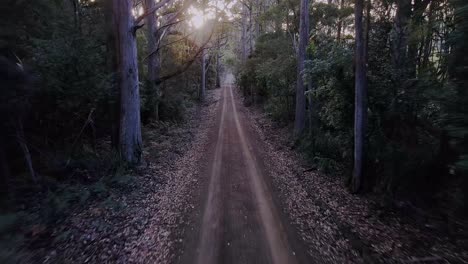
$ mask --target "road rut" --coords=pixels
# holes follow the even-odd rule
[[[211,144],[208,148],[205,160],[201,166],[200,172],[207,176],[207,183],[206,192],[203,196],[199,217],[192,232],[188,233],[188,242],[179,263],[196,263],[200,264],[223,263],[272,263],[276,264],[293,263],[303,263],[299,258],[291,240],[294,236],[285,225],[287,221],[275,204],[275,197],[268,180],[268,173],[263,164],[261,155],[258,149],[258,139],[252,136],[245,113],[240,111],[234,96],[231,74],[222,88],[222,93],[218,109],[217,124],[213,127]]]

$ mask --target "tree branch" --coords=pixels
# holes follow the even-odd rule
[[[205,48],[206,50],[206,46],[210,41],[213,35],[214,31],[214,26],[213,29],[210,34],[210,35],[207,40],[200,48],[192,58],[188,62],[187,61],[183,67],[171,73],[157,79],[155,82],[158,85],[165,81],[185,72],[195,61],[202,52]]]
[[[186,39],[191,35],[194,33],[190,33],[190,34],[184,37],[179,39],[163,45],[162,46],[158,46],[158,48],[147,55],[143,60],[144,61],[145,61],[151,56],[156,53],[161,49],[164,47],[171,45],[175,43]]]
[[[157,3],[154,7],[149,10],[148,10],[142,15],[135,19],[135,25],[137,25],[146,17],[152,14],[165,5],[171,1],[172,0],[162,0],[161,2]]]

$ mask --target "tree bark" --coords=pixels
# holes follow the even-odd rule
[[[434,18],[433,19],[434,7],[434,2],[433,0],[430,4],[429,8],[427,29],[427,34],[426,34],[424,43],[423,52],[422,67],[427,67],[429,64],[431,51],[432,43],[433,30],[434,22],[433,24]]]
[[[141,125],[140,114],[140,101],[138,72],[135,22],[131,12],[132,4],[132,0],[113,0],[113,10],[116,41],[118,84],[120,91],[120,118],[119,141],[119,149],[122,159],[127,162],[135,164],[140,162],[142,149]]]
[[[365,48],[364,46],[365,51],[364,52],[365,56],[364,61],[366,64],[367,66],[368,60],[369,42],[370,38],[371,18],[372,1],[371,0],[367,0],[366,3],[366,19],[364,32],[365,44]]]
[[[408,52],[408,56],[409,78],[416,77],[418,73],[418,67],[421,63],[422,52],[420,52],[420,46],[424,45],[422,34],[416,34],[416,38],[412,38],[412,39],[409,43]],[[421,31],[425,22],[425,17],[424,15],[426,11],[428,6],[432,1],[428,0],[414,0],[413,10],[410,13],[412,20],[411,24],[412,26],[411,31]]]
[[[393,32],[393,62],[396,69],[401,69],[406,68],[408,39],[408,26],[411,15],[411,0],[397,0],[397,8],[395,16],[395,20]]]
[[[160,60],[159,51],[155,52],[158,48],[159,38],[157,23],[157,16],[154,14],[149,14],[146,18],[147,31],[148,47],[148,52],[149,54],[147,63],[148,71],[148,79],[152,96],[154,97],[154,108],[153,117],[155,120],[159,120],[159,107],[160,95],[159,86],[155,81],[159,79],[160,71]],[[155,0],[145,0],[145,6],[147,10],[151,10],[155,8]]]
[[[342,32],[343,18],[343,14],[342,14],[344,7],[344,0],[341,0],[339,10],[340,10],[338,23],[337,32],[337,41],[340,42],[342,37]]]
[[[306,50],[308,42],[308,38],[309,30],[308,32],[309,18],[309,0],[301,0],[300,20],[299,33],[299,43],[297,57],[297,77],[296,96],[295,119],[294,128],[294,132],[295,136],[299,136],[303,132],[305,125],[306,108],[305,87],[302,74],[303,74],[305,58],[306,56]]]
[[[215,56],[216,61],[215,64],[215,87],[218,88],[221,86],[220,81],[220,58],[221,46],[220,35],[218,35],[217,38],[217,48]]]
[[[202,101],[202,103],[205,99],[206,89],[206,62],[205,53],[205,49],[203,48],[201,56],[202,62],[202,70],[200,94],[200,101]]]
[[[248,28],[249,32],[249,50],[248,55],[250,56],[253,52],[253,41],[254,37],[253,32],[252,15],[252,5],[251,3],[248,9],[249,15],[249,24]]]
[[[367,115],[367,80],[366,73],[365,48],[363,26],[363,0],[356,0],[355,3],[355,69],[355,103],[354,138],[354,167],[351,184],[351,189],[354,194],[361,189],[363,173],[364,153],[364,145],[366,129]]]
[[[247,55],[246,38],[247,38],[246,19],[247,14],[246,13],[246,8],[243,4],[242,7],[242,11],[241,30],[241,61],[243,64],[245,63],[247,59]]]

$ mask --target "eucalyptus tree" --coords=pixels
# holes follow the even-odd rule
[[[364,152],[364,145],[366,129],[367,115],[367,85],[365,53],[364,33],[363,24],[363,12],[364,0],[356,0],[355,3],[355,102],[354,125],[354,166],[351,184],[351,188],[352,192],[358,192],[361,187],[363,174]]]
[[[148,46],[147,69],[148,86],[149,85],[153,99],[154,104],[153,109],[153,116],[155,120],[159,120],[159,102],[160,92],[156,83],[156,81],[160,75],[161,60],[160,62],[160,53],[158,49],[158,45],[160,41],[159,36],[158,21],[158,17],[155,12],[150,14],[146,18],[147,36]],[[156,3],[154,0],[145,0],[145,9],[150,10],[154,8]]]
[[[215,75],[215,86],[219,85],[219,78],[220,64],[219,64],[221,48],[227,43],[226,39],[223,35],[226,29],[224,25],[227,21],[227,17],[226,10],[227,6],[224,2],[223,8],[219,6],[222,4],[217,1],[214,4],[209,2],[202,2],[200,6],[201,10],[195,11],[192,26],[196,31],[196,41],[200,42],[201,64],[201,81],[199,93],[199,97],[200,101],[204,101],[206,96],[207,84],[207,75],[209,67],[214,59]]]
[[[142,27],[141,22],[147,17],[153,14],[171,0],[163,0],[145,10],[139,17],[135,18],[132,11],[133,5],[133,0],[116,0],[112,2],[112,10],[115,36],[116,56],[116,63],[118,78],[117,84],[120,91],[119,141],[118,145],[122,159],[130,163],[139,163],[141,158],[142,148],[141,123],[140,110],[140,98],[137,54],[136,33],[138,29]]]
[[[119,150],[122,158],[126,161],[132,163],[139,163],[141,156],[142,140],[141,131],[140,108],[139,80],[138,71],[136,37],[136,27],[135,20],[132,14],[132,1],[128,0],[115,0],[113,3],[114,27],[116,42],[118,84],[120,91]]]
[[[300,135],[303,131],[305,127],[306,109],[306,105],[305,86],[303,78],[304,65],[306,54],[306,49],[308,44],[309,34],[309,0],[301,0],[300,9],[299,41],[297,53],[297,73],[296,96],[295,116],[294,127],[294,133],[296,136]]]
[[[207,72],[206,71],[207,67],[206,63],[206,57],[207,55],[205,49],[203,48],[201,56],[201,63],[202,69],[201,74],[201,78],[200,97],[200,101],[204,101],[206,96],[206,76]]]

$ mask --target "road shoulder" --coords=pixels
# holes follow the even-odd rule
[[[413,222],[398,214],[386,211],[380,208],[373,197],[351,195],[344,186],[343,182],[340,178],[322,174],[318,171],[311,171],[298,152],[291,148],[290,135],[287,128],[279,128],[263,113],[253,107],[243,109],[251,122],[248,122],[265,143],[265,165],[269,170],[273,187],[278,193],[280,206],[306,246],[308,253],[316,263],[398,263],[416,261],[427,259],[435,260],[435,263],[462,263],[468,259],[468,252],[463,249],[463,243],[458,244],[450,240],[446,235],[435,232],[424,226]]]
[[[219,96],[218,90],[209,91],[207,100],[202,107],[193,107],[186,123],[165,128],[145,128],[144,149],[145,163],[134,171],[132,187],[127,190],[115,190],[107,199],[90,203],[88,206],[74,213],[55,227],[52,235],[54,239],[52,243],[44,249],[36,250],[36,262],[47,263],[172,263],[182,241],[186,217],[194,207],[192,197],[194,191],[198,188],[200,179],[196,169],[199,160],[203,155],[203,149],[209,140],[207,132],[214,116]]]

